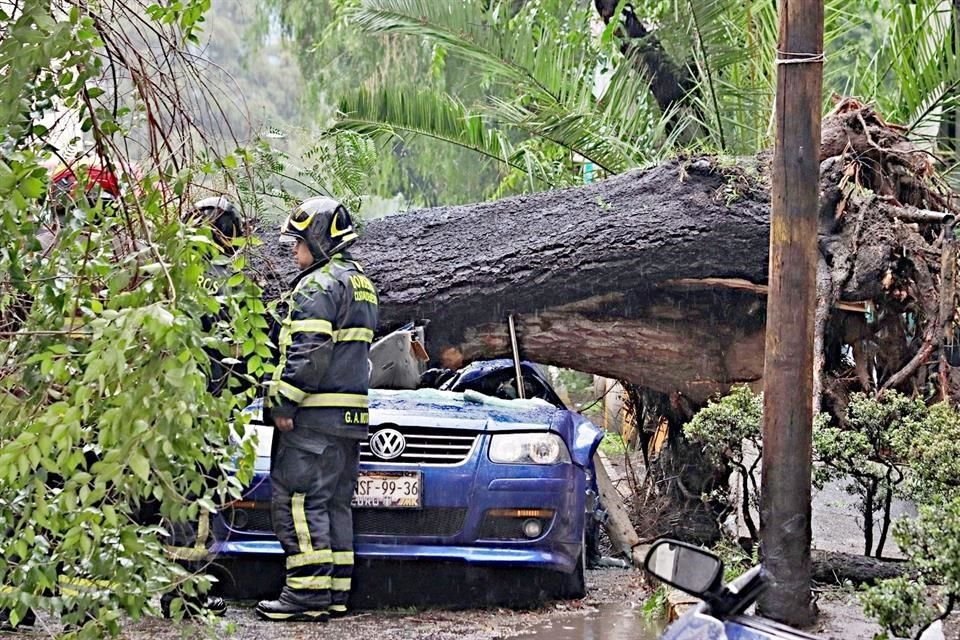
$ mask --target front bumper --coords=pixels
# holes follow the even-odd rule
[[[580,545],[564,545],[556,551],[532,549],[507,549],[498,547],[421,545],[411,544],[401,545],[369,543],[358,543],[355,547],[355,553],[359,558],[369,560],[410,560],[463,563],[470,566],[487,567],[542,568],[568,572],[573,571]],[[209,547],[211,554],[219,558],[262,557],[281,557],[283,552],[277,540],[218,541]]]
[[[570,573],[580,558],[586,518],[585,498],[587,489],[584,470],[572,464],[545,466],[492,464],[483,456],[475,455],[469,462],[455,467],[363,464],[363,471],[421,471],[423,483],[423,508],[418,510],[392,509],[355,509],[355,550],[358,560],[415,560],[457,563],[475,567],[534,568]],[[283,552],[268,523],[262,520],[256,527],[237,528],[226,513],[214,520],[214,540],[209,549],[214,557],[239,559],[245,556],[280,556]],[[500,515],[511,510],[545,510],[553,514],[548,518],[542,518],[542,532],[534,538],[526,538],[519,531],[524,517],[508,518]],[[259,472],[245,499],[263,508],[270,500],[269,476]]]

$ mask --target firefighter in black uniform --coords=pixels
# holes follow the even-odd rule
[[[197,218],[211,229],[213,239],[224,256],[233,256],[237,250],[234,242],[243,236],[244,231],[240,213],[235,205],[228,199],[222,196],[216,196],[203,199],[195,203],[194,208]],[[223,363],[224,355],[212,348],[205,348],[210,360],[210,375],[208,387],[214,395],[220,395],[230,380],[231,367]],[[214,260],[210,265],[202,278],[201,283],[210,293],[221,294],[234,271],[222,262]],[[216,315],[207,316],[202,319],[204,333],[210,332],[216,320],[229,320],[226,314],[222,312]],[[242,377],[246,370],[233,368],[236,377]]]
[[[369,349],[377,323],[378,294],[358,263],[345,251],[358,237],[346,208],[335,200],[319,197],[306,200],[286,219],[280,237],[297,242],[294,251],[300,271],[295,280],[289,310],[279,335],[280,358],[266,400],[275,428],[271,464],[273,527],[286,555],[286,581],[278,600],[260,601],[255,609],[258,617],[269,620],[325,621],[346,614],[353,566],[353,533],[351,501],[358,469],[360,441],[368,436]]]
[[[203,572],[209,561],[207,550],[210,532],[210,517],[207,511],[201,510],[198,520],[194,522],[174,522],[166,523],[171,535],[165,548],[169,556],[182,564],[185,568],[196,573]],[[234,242],[244,234],[241,215],[236,206],[224,196],[213,196],[197,201],[191,213],[194,220],[210,228],[213,239],[223,256],[232,257],[236,251]],[[218,615],[225,613],[227,607],[223,598],[204,595],[188,596],[178,588],[161,596],[161,611],[167,617],[171,616],[173,601],[177,598],[182,599],[182,608],[185,616],[192,616],[205,610]],[[206,347],[210,369],[207,387],[210,393],[219,396],[227,387],[231,379],[231,368],[223,363],[224,356],[218,349]],[[220,261],[214,260],[202,277],[201,284],[213,295],[223,291],[227,281],[233,272]],[[159,522],[159,505],[153,502],[146,504],[142,518],[147,522]],[[229,319],[224,312],[201,318],[204,333],[211,332],[216,321]],[[234,369],[235,374],[244,374],[242,369]],[[234,384],[239,380],[234,376]]]

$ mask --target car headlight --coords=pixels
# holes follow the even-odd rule
[[[497,463],[549,465],[559,463],[570,463],[570,458],[566,445],[559,435],[551,433],[517,433],[515,434],[494,434],[491,439],[489,454],[490,461]]]

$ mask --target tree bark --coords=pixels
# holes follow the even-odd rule
[[[464,361],[510,355],[505,318],[515,313],[522,355],[528,359],[623,380],[668,396],[676,394],[694,406],[740,382],[759,388],[763,370],[769,232],[769,154],[735,160],[710,158],[677,159],[584,186],[471,205],[425,209],[368,222],[353,252],[379,287],[381,298],[381,333],[413,320],[428,320],[427,349],[436,364],[446,351]],[[886,358],[890,373],[906,368],[921,346],[864,321],[864,311],[899,322],[905,312],[914,311],[919,332],[938,320],[939,294],[929,286],[939,280],[941,218],[924,214],[918,222],[917,211],[950,212],[948,195],[933,187],[925,155],[910,153],[904,139],[866,106],[846,100],[824,121],[821,157],[830,152],[821,166],[820,254],[829,271],[834,322],[825,325],[826,340],[850,343],[861,355],[866,345]],[[269,236],[248,261],[264,280],[269,299],[286,289],[295,269],[288,249]],[[868,370],[850,380],[836,361],[824,365],[841,368],[831,380],[831,396],[840,398],[838,379],[849,390],[872,384]],[[832,335],[835,326],[848,332],[859,325],[859,340]],[[872,191],[862,192],[852,188],[857,181]]]
[[[734,198],[727,189],[741,179],[739,168],[721,169],[714,159],[672,161],[649,170],[634,171],[587,186],[472,205],[416,211],[369,222],[354,252],[379,287],[382,330],[414,320],[428,320],[427,347],[434,359],[451,346],[468,360],[509,355],[506,316],[515,313],[524,358],[630,381],[668,394],[678,390],[699,402],[737,382],[757,382],[762,375],[763,301],[754,291],[697,284],[704,277],[765,282],[768,196],[763,187],[745,184]],[[268,297],[275,297],[293,275],[289,248],[267,243],[257,265],[267,280]],[[676,286],[666,281],[687,279]]]
[[[734,203],[723,200],[729,176],[710,159],[688,162],[674,161],[647,171],[634,171],[593,185],[462,207],[434,209],[372,222],[358,251],[381,290],[383,323],[394,324],[429,318],[428,345],[434,357],[451,345],[468,360],[509,354],[505,317],[515,313],[524,358],[626,380],[667,393],[679,391],[699,402],[736,382],[756,382],[762,374],[762,300],[746,292],[663,285],[669,279],[734,278],[765,282],[768,195],[760,190],[746,193]]]
[[[911,574],[915,571],[906,562],[899,560],[879,559],[861,555],[814,550],[811,553],[812,577],[813,581],[820,584],[842,585],[848,581],[854,585],[873,584],[877,581]]]
[[[637,70],[649,79],[651,92],[661,110],[665,111],[681,101],[695,85],[694,80],[688,68],[671,60],[664,50],[655,34],[648,31],[636,14],[632,5],[628,4],[622,10],[622,22],[617,32],[621,45],[621,52],[630,59]],[[619,3],[618,0],[594,0],[594,5],[605,24],[609,24],[611,20],[618,19],[614,14]]]

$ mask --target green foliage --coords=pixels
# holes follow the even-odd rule
[[[458,202],[580,182],[580,158],[610,174],[658,160],[681,149],[746,155],[771,145],[778,36],[776,5],[765,0],[649,0],[631,3],[638,18],[656,28],[642,41],[633,43],[637,51],[658,51],[662,62],[682,79],[681,96],[664,113],[654,100],[641,63],[620,53],[616,21],[595,36],[595,9],[554,0],[439,3],[422,0],[271,0],[269,4],[295,45],[302,68],[324,99],[339,106],[337,128],[374,136],[384,150],[370,184],[390,195],[399,190],[422,203]],[[951,53],[947,3],[931,0],[911,3],[871,0],[853,11],[845,0],[827,0],[825,7],[825,108],[833,94],[856,94],[875,102],[887,119],[908,123],[916,136],[940,136],[937,125],[952,114],[958,95],[957,56]],[[467,161],[477,168],[471,172],[455,171]]]
[[[32,306],[16,337],[0,341],[8,371],[0,395],[0,464],[4,470],[0,492],[0,529],[6,531],[0,568],[3,584],[18,586],[20,603],[61,612],[65,622],[80,622],[85,611],[96,612],[109,631],[116,631],[115,609],[139,616],[153,593],[185,579],[183,571],[162,557],[158,528],[131,523],[131,517],[146,500],[160,500],[163,516],[175,521],[196,521],[201,509],[212,511],[225,500],[236,497],[250,469],[236,443],[243,424],[230,422],[236,408],[247,400],[229,393],[218,399],[208,394],[205,346],[218,346],[246,356],[270,358],[263,346],[266,322],[249,308],[260,304],[255,288],[217,297],[199,282],[211,252],[211,240],[177,224],[155,227],[152,247],[122,256],[113,238],[74,218],[47,261],[28,255],[23,269]],[[102,588],[93,594],[45,596],[43,590],[57,584],[58,566],[62,574],[98,582]],[[205,336],[200,318],[224,307],[233,310],[235,321]],[[107,216],[103,228],[121,225],[121,219]],[[159,261],[146,259],[153,248]]]
[[[551,371],[556,371],[555,386],[564,390],[575,407],[581,408],[589,402],[595,400],[594,387],[594,379],[593,375],[569,369],[551,369]]]
[[[580,180],[573,153],[611,174],[657,159],[669,145],[663,118],[648,95],[646,80],[627,65],[613,63],[620,55],[613,43],[605,45],[589,36],[593,8],[541,0],[528,1],[516,12],[509,11],[508,3],[436,3],[419,0],[377,0],[365,2],[350,14],[355,23],[370,34],[393,34],[422,39],[445,52],[446,60],[457,60],[471,70],[472,78],[484,91],[481,95],[436,84],[423,88],[407,88],[387,77],[371,89],[365,88],[345,95],[340,102],[341,119],[336,127],[385,137],[412,134],[436,138],[473,150],[527,176],[528,183],[511,182],[519,188],[572,184]],[[600,92],[597,78],[603,76],[606,89]]]
[[[941,402],[928,409],[922,420],[911,420],[908,428],[899,430],[897,441],[903,456],[910,464],[905,493],[920,504],[919,517],[913,520],[901,519],[894,523],[893,536],[917,576],[884,581],[866,591],[862,598],[866,612],[894,635],[919,637],[923,630],[936,619],[949,613],[960,595],[960,534],[960,468],[958,464],[960,429],[960,413]]]
[[[478,95],[480,88],[464,89],[464,84],[474,81],[463,65],[454,60],[448,60],[444,49],[419,40],[388,34],[377,36],[359,30],[349,17],[360,3],[355,0],[270,0],[261,4],[262,36],[269,37],[271,29],[266,26],[279,23],[297,56],[303,73],[313,126],[324,129],[332,123],[334,108],[343,95],[357,91],[358,87],[371,88],[388,79],[393,85],[412,90],[429,80],[451,89]],[[376,167],[368,176],[370,192],[375,195],[392,198],[399,194],[408,202],[424,205],[477,201],[489,196],[500,182],[501,170],[495,164],[478,159],[474,153],[428,138],[405,135],[401,137],[381,137]]]
[[[732,0],[648,0],[635,4],[637,15],[657,26],[654,35],[676,66],[688,68],[692,89],[684,101],[684,116],[699,124],[697,135],[709,148],[733,154],[753,153],[771,144],[778,35],[776,4],[760,0],[745,2]],[[886,0],[872,0],[853,6],[844,0],[824,1],[824,100],[826,108],[834,95],[853,95],[875,104],[888,121],[906,123],[914,135],[931,139],[939,135],[939,124],[957,100],[960,68],[950,33],[950,5],[937,0],[903,3]]]
[[[55,20],[51,14],[48,2],[35,1],[23,3],[17,15],[1,14],[3,38],[0,38],[0,68],[5,69],[3,89],[0,93],[0,133],[6,147],[12,141],[19,141],[34,133],[34,122],[30,115],[33,109],[50,108],[53,96],[62,95],[73,101],[84,84],[73,74],[56,74],[46,67],[49,60],[67,57],[76,50],[97,45],[97,39],[89,19],[82,19],[79,14],[72,14],[69,22]],[[22,192],[15,190],[10,193],[25,205]],[[19,75],[10,72],[14,69],[23,70]]]
[[[920,633],[935,620],[949,614],[960,594],[960,498],[955,498],[946,504],[921,506],[918,518],[914,520],[900,519],[894,527],[894,538],[907,556],[911,567],[917,571],[916,577],[885,580],[867,590],[862,597],[866,612],[895,635],[919,637]]]
[[[691,89],[682,101],[684,117],[697,132],[698,144],[724,153],[741,154],[753,153],[769,144],[771,133],[769,124],[772,111],[775,79],[774,57],[778,38],[776,4],[760,0],[660,0],[640,3],[636,12],[648,22],[658,24],[654,35],[677,67],[689,75]]]
[[[620,434],[611,432],[606,432],[603,437],[600,444],[600,448],[606,455],[624,455],[627,451],[627,446]]]
[[[907,493],[919,503],[932,504],[950,501],[960,496],[960,415],[944,402],[929,408],[925,420],[903,434],[897,445],[904,459],[909,461],[910,471],[907,480]]]
[[[896,637],[911,637],[916,628],[929,626],[930,614],[927,604],[927,585],[909,577],[900,577],[883,581],[878,585],[868,589],[861,595],[860,599],[866,613]]]
[[[853,394],[840,427],[831,426],[827,415],[822,414],[814,420],[813,448],[815,461],[813,483],[820,488],[829,481],[842,480],[848,492],[860,498],[859,508],[864,518],[865,554],[881,554],[891,522],[891,504],[905,476],[901,468],[908,446],[915,434],[923,435],[915,439],[915,451],[936,452],[949,445],[937,436],[951,437],[951,432],[943,426],[958,417],[945,409],[939,422],[928,422],[925,404],[891,390],[876,398],[862,394]],[[745,386],[733,388],[730,394],[716,401],[710,401],[683,429],[689,441],[701,446],[708,461],[719,469],[736,473],[740,482],[741,510],[746,525],[755,541],[759,535],[750,512],[757,504],[759,495],[756,474],[762,453],[763,398]],[[944,490],[937,482],[949,473],[949,463],[917,467],[916,481],[933,493]],[[750,442],[758,455],[752,460],[745,460],[743,442]],[[874,547],[873,524],[879,514],[882,533]],[[729,500],[725,487],[720,490],[722,500]]]
[[[710,462],[718,467],[743,465],[742,444],[744,440],[752,441],[759,449],[762,430],[763,400],[762,394],[755,394],[747,385],[737,385],[731,389],[731,393],[717,400],[710,400],[705,408],[701,409],[684,427],[684,432],[688,439],[702,446],[705,455]]]
[[[652,162],[681,149],[746,155],[771,146],[778,35],[776,4],[763,0],[647,0],[631,3],[638,19],[655,27],[644,40],[632,43],[638,52],[659,51],[661,62],[682,79],[681,97],[664,113],[655,102],[643,72],[644,64],[620,54],[615,20],[596,36],[594,8],[553,0],[439,3],[422,0],[271,0],[269,6],[294,44],[302,67],[322,98],[339,106],[337,127],[374,136],[383,145],[373,188],[414,195],[412,200],[426,203],[457,202],[579,182],[580,168],[573,158],[585,158],[608,173]],[[852,10],[845,0],[825,1],[824,107],[829,108],[832,95],[858,95],[875,103],[888,120],[907,123],[915,137],[934,138],[945,134],[937,127],[953,115],[960,91],[958,64],[949,30],[949,3],[932,0],[911,3],[871,0]],[[463,162],[472,162],[477,170],[453,175]]]
[[[669,586],[660,583],[649,596],[644,601],[641,607],[641,612],[644,618],[649,621],[656,621],[663,620],[668,609],[669,603]]]
[[[488,128],[481,113],[471,113],[456,99],[445,94],[417,88],[400,86],[376,90],[360,89],[340,101],[339,110],[344,114],[336,125],[338,130],[352,131],[376,139],[384,138],[388,140],[401,134],[429,136],[468,149],[488,158],[502,162],[522,171],[524,167],[515,159],[510,141],[500,131]]]
[[[759,541],[759,531],[750,512],[758,505],[759,493],[756,471],[762,458],[762,445],[761,447],[763,398],[761,394],[755,394],[747,385],[736,385],[729,394],[717,400],[710,400],[684,427],[684,435],[693,443],[701,446],[706,459],[725,476],[734,472],[739,480],[740,505],[729,504],[730,508],[739,508],[751,538],[755,542]],[[725,486],[717,489],[719,503],[730,503],[731,498]],[[745,441],[751,443],[756,452],[752,461],[746,458],[743,445]]]
[[[871,10],[867,15],[876,29],[867,42],[875,46],[863,46],[862,40],[850,43],[844,55],[848,69],[844,84],[839,89],[847,94],[860,96],[875,105],[888,121],[905,123],[914,137],[933,143],[940,134],[941,121],[950,115],[960,99],[960,59],[956,54],[954,38],[951,34],[953,18],[950,4],[934,0],[920,0],[908,3],[873,0]]]
[[[865,554],[881,555],[890,523],[890,505],[904,476],[900,466],[903,461],[902,442],[926,419],[926,408],[922,401],[911,399],[895,391],[887,391],[877,398],[859,392],[852,395],[846,410],[843,429],[823,424],[814,430],[814,451],[818,464],[814,471],[814,484],[819,487],[832,480],[844,480],[846,492],[860,497],[860,510],[864,517]],[[874,550],[873,544],[873,524],[877,514],[881,514],[881,535]]]
[[[754,546],[749,554],[738,544],[733,543],[726,539],[721,539],[721,541],[711,549],[720,559],[724,564],[723,583],[729,583],[754,566],[760,563],[758,546]]]
[[[143,616],[153,596],[181,584],[187,594],[209,587],[209,577],[190,575],[163,553],[164,530],[136,518],[145,503],[155,500],[168,521],[192,521],[238,494],[251,472],[252,443],[239,444],[245,423],[236,414],[254,392],[238,390],[269,371],[271,356],[260,289],[240,272],[245,258],[221,256],[208,231],[182,221],[178,206],[202,176],[188,155],[158,157],[153,167],[144,169],[137,185],[129,184],[121,140],[126,133],[122,107],[101,104],[103,78],[113,75],[101,48],[119,34],[86,3],[69,4],[67,16],[54,17],[47,0],[24,0],[15,16],[0,15],[0,65],[5,71],[0,130],[8,145],[0,162],[0,530],[0,607],[12,609],[11,621],[19,620],[28,606],[60,615],[62,623],[78,625],[84,638],[118,633],[121,615]],[[88,204],[83,197],[60,218],[44,208],[47,190],[45,131],[36,122],[57,103],[67,106],[88,133],[101,163],[115,168],[126,183],[126,196],[114,205]],[[146,23],[176,33],[176,42],[193,42],[208,0],[149,6]],[[219,397],[208,392],[210,354],[218,351],[227,364],[246,363],[246,373]],[[221,161],[198,164],[198,169],[221,172],[237,162],[226,156]],[[211,266],[230,275],[210,286]],[[167,39],[160,54],[173,55],[174,39]]]
[[[224,180],[235,185],[243,200],[265,223],[278,225],[296,202],[317,195],[325,195],[339,199],[351,212],[362,215],[369,173],[378,157],[369,138],[348,132],[326,138],[318,144],[301,152],[300,157],[294,157],[280,150],[268,140],[258,138],[251,148],[243,154],[243,163],[223,175]]]

